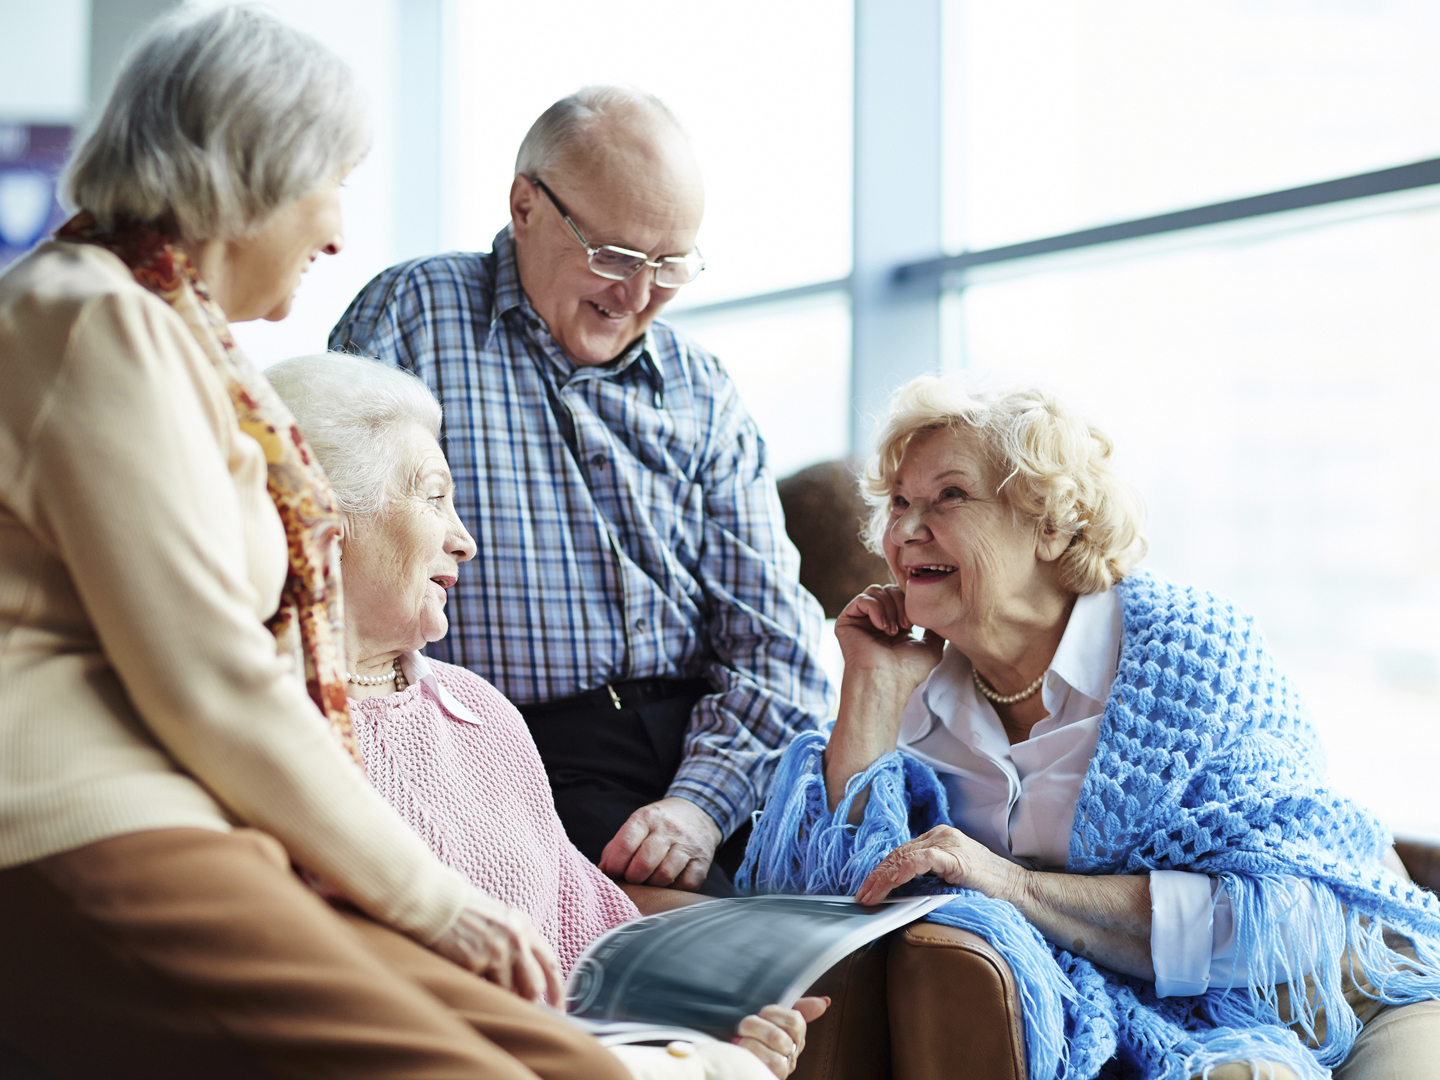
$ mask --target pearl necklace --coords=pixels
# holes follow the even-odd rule
[[[1040,689],[1047,673],[1043,672],[1029,687],[1019,693],[1008,695],[1002,695],[986,684],[978,670],[972,667],[972,672],[977,688],[985,698],[996,704],[1009,705],[1017,703],[1031,696]]]
[[[392,670],[388,675],[372,676],[361,676],[346,671],[347,681],[362,686],[379,686],[403,678],[400,667],[400,661],[398,655],[392,665]]]

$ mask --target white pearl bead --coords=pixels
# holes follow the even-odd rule
[[[346,671],[347,681],[362,686],[377,686],[392,682],[401,677],[401,670],[397,656],[390,674],[378,676],[361,676]]]
[[[1016,694],[1008,695],[1001,695],[985,683],[977,669],[972,668],[972,672],[976,686],[983,696],[992,702],[998,704],[1008,705],[1017,703],[1029,697],[1039,690],[1048,672],[1044,672],[1026,689]]]

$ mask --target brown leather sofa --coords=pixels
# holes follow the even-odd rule
[[[960,1080],[972,1077],[988,1080],[1024,1080],[1026,1073],[1023,1021],[1015,977],[997,951],[975,934],[922,921],[895,932],[844,959],[819,979],[810,992],[832,997],[831,1009],[808,1029],[806,1048],[793,1075],[796,1080]],[[1425,888],[1440,895],[1440,845],[1402,839],[1394,845],[1401,869]],[[623,886],[644,913],[649,914],[705,899],[693,894],[629,885]]]

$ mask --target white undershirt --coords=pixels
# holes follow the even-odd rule
[[[941,662],[910,698],[903,716],[899,741],[902,749],[934,768],[947,792],[953,824],[997,854],[1033,870],[1062,871],[1067,864],[1074,816],[1082,782],[1096,748],[1100,723],[1117,668],[1122,636],[1122,609],[1117,593],[1111,591],[1078,597],[1040,692],[1048,716],[1033,727],[1027,740],[1011,745],[995,709],[975,688],[970,661],[948,645]],[[1237,954],[1234,914],[1229,892],[1205,874],[1157,870],[1149,875],[1152,912],[1151,949],[1157,995],[1165,996],[1202,994],[1211,982],[1222,985],[1247,978],[1246,958]]]

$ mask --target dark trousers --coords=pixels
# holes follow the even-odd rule
[[[682,760],[684,738],[695,703],[712,690],[705,679],[648,679],[614,684],[555,701],[519,706],[546,768],[558,814],[572,842],[587,857],[598,864],[604,848],[637,809],[664,798]],[[720,846],[700,892],[716,896],[735,895],[731,880],[742,859],[750,830],[748,822]]]

